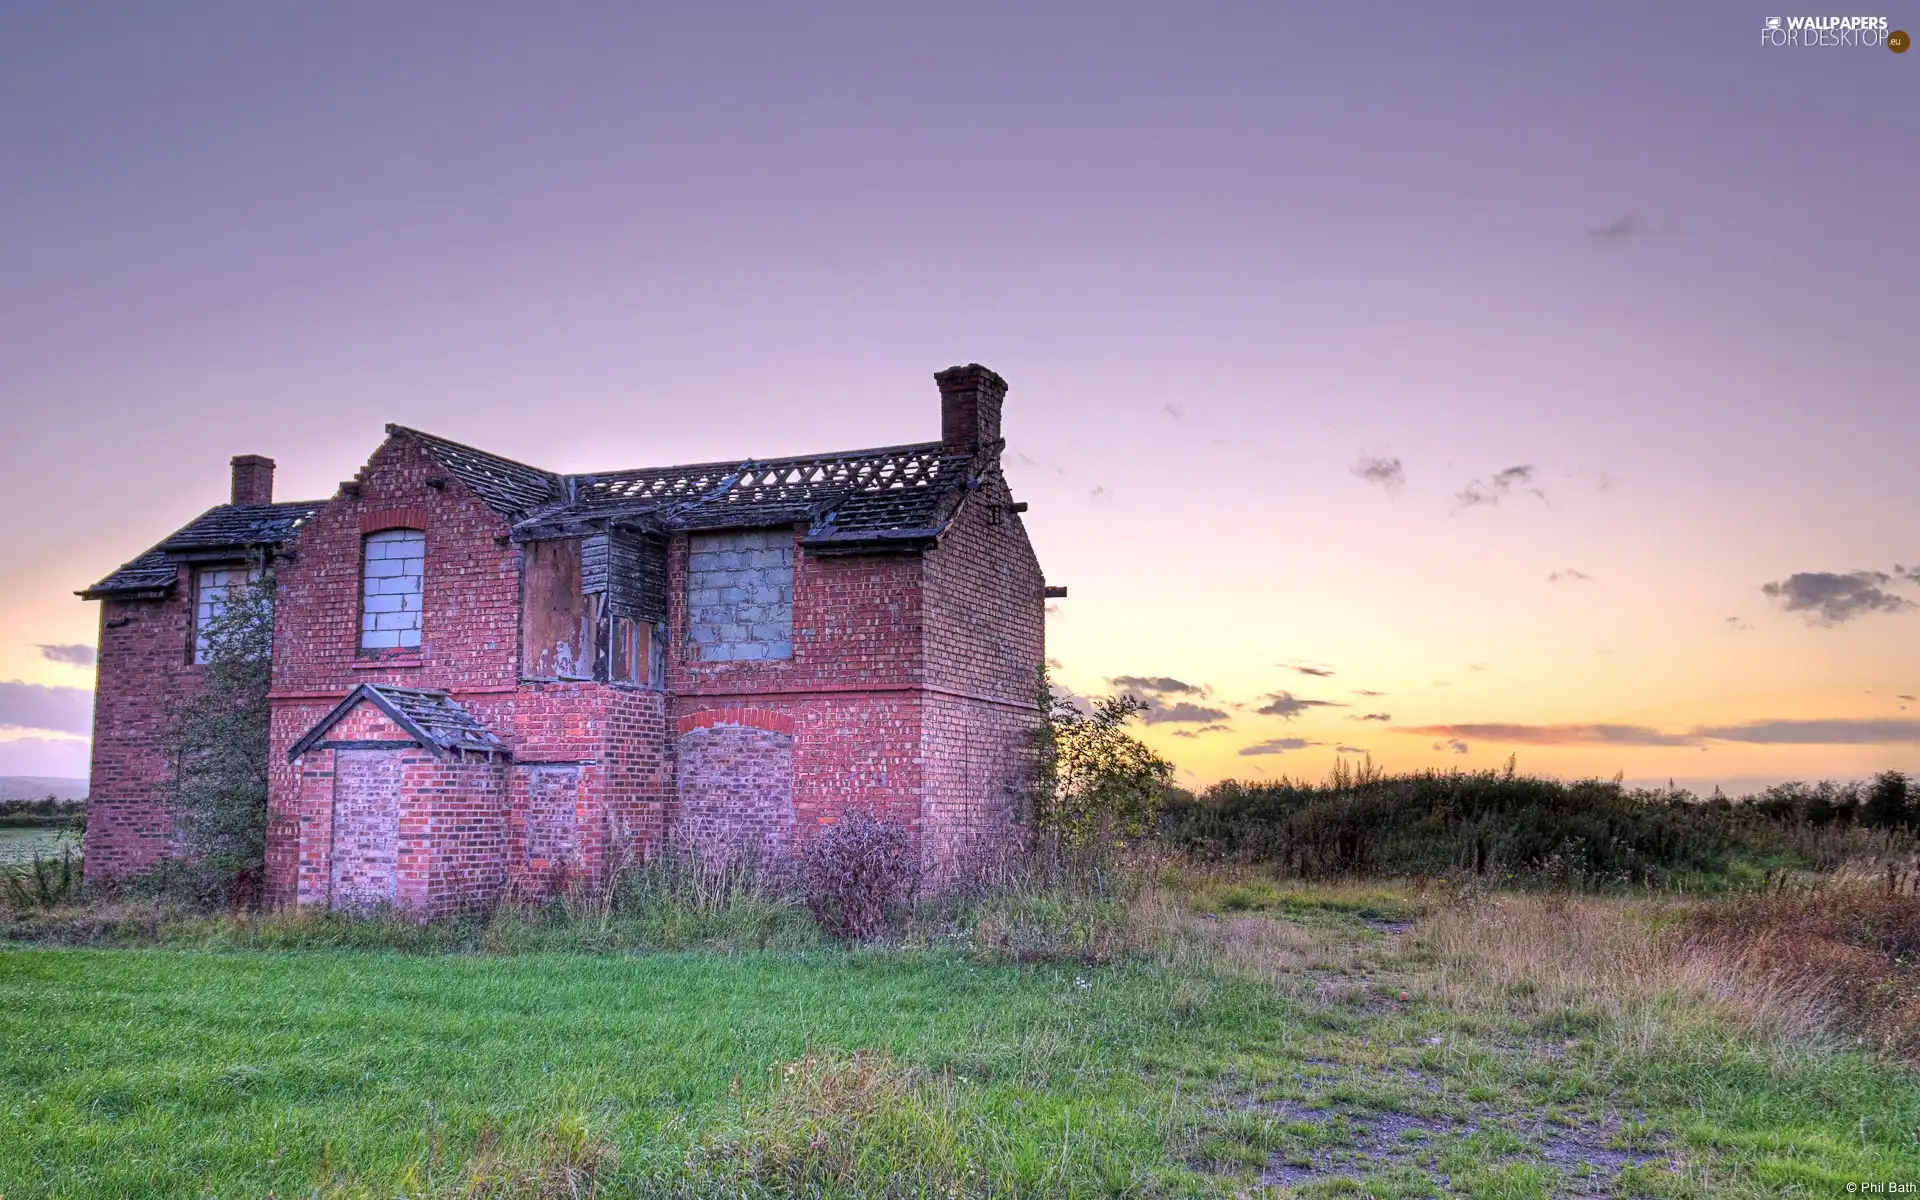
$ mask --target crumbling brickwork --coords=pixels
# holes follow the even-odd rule
[[[272,504],[270,460],[236,458],[233,505],[218,507],[83,594],[104,601],[88,875],[136,874],[177,849],[162,736],[166,698],[192,688],[190,564],[272,562],[276,577],[266,892],[271,903],[364,908],[388,903],[430,917],[607,878],[618,865],[655,853],[679,830],[720,858],[753,844],[775,856],[796,853],[814,831],[857,809],[907,826],[936,873],[1009,833],[1026,808],[1043,638],[1043,579],[998,466],[1004,380],[977,365],[940,372],[941,441],[840,455],[562,476],[399,427],[327,502]]]

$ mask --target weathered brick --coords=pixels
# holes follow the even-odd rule
[[[522,677],[524,556],[504,518],[417,439],[396,433],[305,526],[277,572],[266,890],[275,904],[394,904],[428,916],[481,907],[511,888],[536,895],[569,879],[600,880],[617,862],[654,853],[677,827],[719,855],[752,841],[775,854],[797,852],[810,832],[857,808],[907,825],[935,871],[949,869],[970,844],[1007,836],[1028,804],[1038,670],[1044,654],[1043,579],[998,468],[999,377],[972,367],[943,374],[943,434],[956,452],[973,453],[973,481],[934,545],[894,553],[816,554],[799,546],[804,524],[672,535],[665,540],[665,619],[656,686]],[[187,587],[162,600],[104,601],[88,875],[132,874],[179,849],[167,800],[171,780],[162,745],[167,698],[192,688]],[[358,743],[406,741],[410,735],[367,701],[343,716],[295,763],[287,751],[361,682],[443,690],[506,744],[506,755]],[[362,651],[359,614],[371,594],[361,580],[365,536],[395,528],[424,533],[419,645]]]

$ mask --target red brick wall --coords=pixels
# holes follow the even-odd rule
[[[344,693],[359,682],[445,688],[455,693],[513,686],[517,679],[520,551],[503,543],[508,524],[429,456],[402,436],[384,443],[358,474],[359,495],[337,494],[300,532],[295,547],[296,559],[279,567],[274,673],[275,693]],[[368,532],[398,524],[423,528],[426,535],[422,643],[417,654],[362,655],[359,646],[363,536]],[[442,488],[427,487],[429,476],[446,480]]]
[[[331,835],[328,853],[331,881],[329,896],[332,906],[351,911],[365,911],[398,902],[400,817],[403,757],[417,762],[418,752],[397,750],[342,749],[331,752],[334,766]]]
[[[403,436],[385,441],[356,476],[358,495],[343,489],[300,531],[292,560],[279,565],[276,603],[272,732],[270,737],[267,890],[273,904],[323,902],[326,890],[308,879],[301,859],[311,830],[301,828],[313,791],[296,778],[285,751],[361,681],[446,690],[503,737],[509,732],[518,659],[519,549],[503,543],[509,526],[441,465]],[[427,534],[421,647],[417,653],[361,654],[359,642],[363,536],[377,528],[420,527]],[[429,476],[445,480],[441,488],[427,486]]]
[[[765,860],[777,860],[790,855],[794,825],[794,744],[792,718],[771,712],[744,714],[739,710],[695,714],[675,743],[678,796],[675,828],[698,847],[707,863],[727,862],[735,852],[752,848]],[[756,724],[722,723],[712,717],[760,717]]]
[[[802,552],[795,555],[793,654],[790,659],[736,662],[700,662],[687,652],[687,537],[676,536],[669,549],[669,597],[668,690],[678,695],[729,695],[832,688],[844,690],[916,683],[922,678],[920,563],[913,555],[820,557]]]
[[[505,762],[455,751],[441,757],[419,756],[408,763],[402,785],[403,809],[400,850],[402,869],[401,903],[410,910],[430,918],[483,909],[497,898],[507,882],[508,806]]]
[[[605,688],[606,726],[605,804],[632,842],[635,857],[649,857],[665,840],[675,791],[673,765],[669,756],[668,699],[664,693],[652,690]]]
[[[798,848],[807,831],[853,807],[876,812],[917,829],[920,818],[921,684],[924,680],[921,561],[912,555],[818,556],[799,551],[795,558],[793,657],[784,661],[700,662],[687,652],[687,538],[679,537],[670,546],[667,676],[675,718],[683,731],[701,713],[744,706],[788,716],[792,722],[792,801]],[[711,812],[710,781],[696,781],[693,801]],[[683,788],[675,821],[689,799]]]
[[[392,438],[306,528],[278,574],[267,885],[275,903],[326,901],[335,786],[333,752],[310,752],[296,773],[285,750],[360,681],[444,689],[509,744],[511,766],[412,756],[396,862],[396,894],[433,913],[482,902],[535,859],[572,858],[589,877],[602,873],[621,835],[649,854],[679,818],[759,829],[782,804],[768,739],[742,735],[739,778],[730,780],[705,736],[685,745],[692,771],[676,781],[675,744],[701,727],[700,714],[747,706],[780,719],[749,726],[790,737],[790,817],[799,835],[856,807],[914,827],[931,859],[944,863],[966,838],[1002,827],[1026,783],[1036,673],[1043,654],[1041,575],[997,473],[966,501],[939,547],[925,555],[796,556],[792,658],[772,661],[697,662],[687,652],[687,538],[671,544],[666,693],[581,682],[519,681],[520,556],[503,521],[411,441]],[[123,805],[90,835],[89,872],[148,861],[166,848],[168,820],[153,804],[166,781],[151,707],[194,671],[186,665],[187,605],[185,599],[125,607],[138,619],[102,635],[100,736],[95,745],[96,794]],[[398,524],[427,532],[422,644],[417,654],[362,655],[358,649],[362,536]],[[711,799],[738,785],[758,796],[734,819]],[[566,789],[572,789],[573,825],[564,827]],[[531,779],[543,772],[538,814]],[[566,763],[569,780],[545,778]]]
[[[1034,761],[1031,738],[1038,721],[1038,673],[1044,659],[1044,578],[1002,477],[996,468],[966,500],[935,548],[925,555],[926,660],[930,687],[923,729],[926,835],[922,844],[931,864],[943,869],[962,846],[1001,835],[1028,799]]]
[[[359,882],[367,867],[345,863],[335,851],[362,857],[377,847],[391,877],[368,903],[394,897],[397,884],[397,849],[382,848],[368,841],[370,827],[381,822],[393,823],[390,838],[397,839],[398,806],[382,798],[400,785],[397,764],[385,792],[376,785],[375,754],[396,756],[377,761],[396,764],[400,748],[390,751],[311,749],[286,773],[293,785],[290,794],[270,798],[269,893],[274,900],[322,904],[367,893]],[[407,741],[410,736],[373,704],[362,701],[327,731],[326,741]],[[287,744],[306,733],[333,706],[326,704],[310,704],[296,708],[275,706],[274,745],[283,727],[292,728]],[[342,754],[356,763],[342,768]],[[406,749],[408,756],[427,751]]]
[[[188,642],[192,612],[190,575],[184,570],[172,596],[159,600],[102,600],[84,869],[88,880],[138,873],[177,850],[171,802],[172,771],[163,746],[170,699],[191,692],[206,669],[188,663]]]

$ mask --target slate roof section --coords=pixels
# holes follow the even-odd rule
[[[322,501],[253,505],[224,505],[213,508],[160,543],[156,549],[163,552],[185,554],[236,547],[267,546],[278,545],[290,540],[299,527],[322,507]]]
[[[386,432],[413,440],[515,528],[516,540],[532,540],[610,523],[660,534],[808,524],[804,545],[823,553],[885,552],[919,549],[937,538],[982,469],[974,457],[933,442],[762,460],[753,459],[564,476],[403,426],[389,425]],[[323,502],[297,503],[216,507],[79,595],[90,599],[171,588],[180,563],[287,543]]]
[[[502,754],[508,753],[505,744],[445,691],[361,683],[288,749],[289,761],[322,742],[326,733],[364,699],[376,705],[416,742],[441,757],[450,749]]]
[[[131,593],[164,591],[176,583],[180,563],[243,555],[250,550],[279,547],[292,539],[303,524],[322,508],[322,502],[294,502],[262,505],[221,505],[209,510],[142,555],[125,564],[104,579],[77,594],[88,600]]]
[[[611,522],[661,533],[808,524],[807,544],[822,549],[902,549],[923,545],[938,536],[963,492],[974,483],[972,455],[951,453],[941,442],[931,442],[806,456],[595,473],[563,478],[562,489],[569,497],[535,511],[516,526],[521,541],[554,534],[583,523]]]
[[[414,440],[497,513],[511,522],[532,510],[560,498],[563,477],[522,463],[402,426],[390,424],[386,428],[389,435],[403,436]]]

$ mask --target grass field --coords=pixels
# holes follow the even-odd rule
[[[378,951],[0,950],[0,1196],[959,1196],[1234,1195],[1547,1197],[1561,1195],[1756,1196],[1844,1194],[1847,1181],[1920,1180],[1920,1076],[1823,1031],[1802,1008],[1675,965],[1648,948],[1663,914],[1610,901],[1525,897],[1441,907],[1373,890],[1228,885],[1148,897],[1135,905],[1155,947],[1126,965],[1010,964],[959,947],[629,954],[407,955]]]
[[[45,858],[57,857],[65,847],[78,854],[80,850],[80,836],[75,830],[56,828],[0,828],[0,867],[30,862],[36,855]]]

